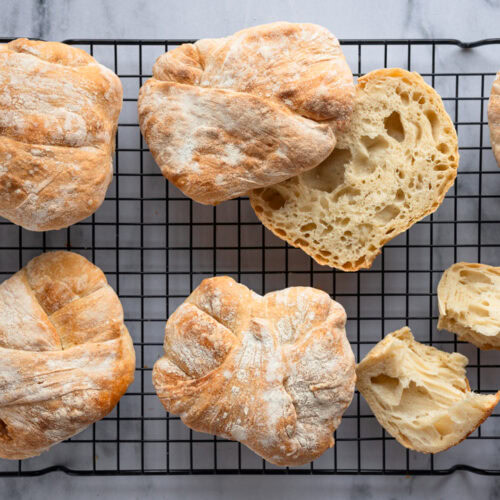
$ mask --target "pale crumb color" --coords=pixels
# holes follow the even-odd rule
[[[158,395],[168,412],[179,415],[184,423],[196,431],[205,432],[241,442],[270,462],[280,465],[300,465],[315,459],[334,444],[333,431],[338,427],[343,413],[352,400],[355,381],[354,356],[345,334],[346,315],[343,308],[322,291],[306,287],[294,287],[260,296],[228,277],[215,277],[203,281],[169,319],[166,326],[164,347],[165,355],[156,362],[153,371],[153,382]]]
[[[357,388],[366,400],[378,421],[400,444],[410,449],[425,453],[436,453],[447,449],[461,442],[471,433],[490,415],[500,399],[500,393],[484,395],[472,392],[465,374],[465,367],[469,361],[466,357],[458,353],[451,354],[415,341],[409,328],[405,327],[388,335],[371,350],[357,367]]]
[[[96,211],[103,201],[113,173],[112,156],[118,119],[122,104],[122,87],[119,79],[112,71],[97,63],[95,59],[82,50],[54,42],[43,42],[19,39],[0,46],[0,215],[25,228],[36,231],[44,231],[67,227],[87,217]]]
[[[438,286],[439,317],[438,328],[450,331],[458,335],[459,339],[470,342],[481,349],[500,349],[500,268],[478,263],[469,263],[461,262],[453,265],[444,272]]]
[[[456,176],[458,165],[458,144],[456,132],[439,96],[418,74],[399,69],[384,69],[370,72],[358,80],[354,109],[350,126],[337,134],[337,145],[332,154],[316,168],[274,186],[253,191],[250,195],[251,204],[257,216],[274,234],[306,252],[319,263],[347,271],[370,267],[384,244],[439,207]]]
[[[491,146],[497,162],[500,167],[500,72],[498,72],[492,86],[488,107],[488,118],[490,133]]]
[[[134,379],[135,357],[132,341],[124,323],[122,306],[116,294],[108,284],[102,271],[78,254],[60,251],[46,253],[30,261],[27,266],[0,285],[0,458],[21,459],[38,455],[57,443],[73,436],[110,412]]]
[[[246,29],[226,38],[201,40],[194,44],[185,44],[159,57],[153,68],[153,78],[147,81],[140,90],[138,105],[141,130],[156,161],[165,176],[188,196],[201,203],[213,204],[245,194],[252,189],[277,183],[315,167],[329,155],[335,146],[335,131],[345,128],[352,114],[354,94],[353,78],[337,39],[326,29],[317,25],[279,22]]]

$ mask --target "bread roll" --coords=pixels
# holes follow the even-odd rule
[[[82,50],[59,43],[19,39],[0,46],[0,215],[25,228],[35,231],[45,231],[67,227],[93,214],[103,201],[113,173],[112,156],[118,119],[122,103],[122,88],[118,77]]]
[[[481,349],[500,349],[500,268],[482,264],[460,262],[453,265],[444,272],[438,286],[439,316],[438,328],[447,330],[458,335],[459,339],[470,342]]]
[[[165,176],[188,196],[201,203],[213,204],[242,195],[255,188],[274,184],[316,166],[330,154],[335,145],[334,130],[341,129],[348,123],[352,112],[354,92],[353,80],[337,39],[324,28],[316,25],[279,22],[246,29],[226,38],[201,40],[194,44],[185,44],[161,56],[153,66],[153,76],[140,90],[138,105],[141,130],[157,163]]]
[[[339,426],[342,415],[353,397],[355,378],[354,356],[345,335],[345,310],[324,292],[308,287],[294,287],[260,296],[227,276],[205,279],[167,321],[164,345],[165,355],[154,364],[153,382],[159,397],[168,412],[179,415],[184,423],[193,429],[241,442],[270,462],[279,465],[300,465],[315,459],[334,444],[332,433]]]
[[[495,80],[492,86],[488,107],[488,118],[490,133],[490,139],[493,152],[499,167],[500,165],[500,72],[498,72]]]
[[[253,191],[250,196],[252,206],[260,220],[277,236],[302,249],[319,263],[347,271],[369,268],[385,243],[410,227],[416,222],[437,209],[455,178],[458,165],[458,146],[456,132],[439,96],[418,74],[399,69],[381,69],[367,74],[359,79],[356,91],[355,106],[350,127],[337,134],[337,145],[330,157],[314,169],[274,186]]]
[[[471,433],[490,415],[500,399],[500,393],[484,395],[472,392],[464,371],[469,359],[458,353],[450,354],[415,341],[408,326],[388,335],[371,350],[357,367],[357,387],[368,403],[380,425],[402,445],[410,449],[425,453],[436,453],[447,449],[461,442]]]
[[[70,252],[44,253],[32,260],[24,268],[0,285],[0,458],[20,459],[38,455],[53,445],[76,434],[111,411],[134,378],[135,354],[130,336],[124,324],[122,307],[116,294],[108,284],[102,271],[81,256]]]

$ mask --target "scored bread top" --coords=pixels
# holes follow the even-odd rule
[[[455,130],[439,96],[418,74],[399,69],[380,69],[367,74],[358,80],[354,110],[349,127],[337,134],[337,145],[332,154],[318,167],[274,186],[255,190],[250,194],[251,204],[260,220],[279,237],[302,249],[319,263],[347,271],[370,267],[384,244],[436,209],[453,183],[458,165],[458,144]]]
[[[101,204],[112,177],[112,155],[118,118],[122,103],[122,87],[119,79],[112,71],[97,63],[95,59],[82,50],[55,42],[44,42],[19,39],[0,46],[0,215],[21,226],[34,231],[43,231],[63,228],[75,223],[94,213]]]
[[[0,457],[14,459],[30,457],[40,454],[54,444],[72,436],[111,411],[132,381],[135,367],[135,355],[131,339],[124,323],[122,306],[116,294],[108,284],[102,271],[80,255],[60,251],[43,254],[30,261],[27,266],[0,285]]]
[[[313,460],[334,444],[332,433],[339,425],[342,415],[353,397],[355,378],[354,356],[345,334],[346,315],[343,308],[322,291],[306,287],[294,287],[270,293],[262,297],[227,276],[205,279],[168,320],[165,333],[165,355],[154,364],[153,381],[156,391],[167,411],[179,415],[184,423],[193,429],[240,441],[270,462],[280,465],[299,465]]]
[[[352,112],[354,93],[352,74],[346,62],[337,39],[326,29],[316,25],[279,22],[243,30],[227,38],[201,40],[193,44],[185,44],[159,57],[153,68],[153,76],[140,90],[138,107],[141,130],[156,161],[165,176],[188,196],[201,203],[213,204],[242,195],[252,189],[276,183],[314,167],[327,157],[335,146],[334,130],[345,128]]]
[[[388,335],[375,346],[357,366],[357,387],[368,403],[379,423],[402,445],[408,448],[425,453],[435,453],[446,450],[462,441],[490,415],[500,399],[500,393],[484,395],[472,392],[464,372],[468,361],[466,357],[458,353],[448,353],[415,341],[408,326]]]
[[[444,272],[438,285],[439,317],[438,328],[447,330],[458,335],[461,340],[468,341],[482,349],[500,349],[500,267],[495,267],[483,264],[459,262],[453,265]]]
[[[500,166],[500,72],[498,72],[492,86],[488,107],[488,118],[491,144],[494,155],[499,166]]]

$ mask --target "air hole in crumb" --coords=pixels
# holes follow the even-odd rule
[[[279,228],[275,229],[275,231],[279,236],[286,237],[287,233],[283,229]]]
[[[379,135],[375,136],[377,137],[371,138],[368,136],[361,136],[360,140],[362,144],[367,150],[368,154],[372,154],[380,151],[384,151],[389,145],[385,138]]]
[[[396,201],[401,202],[405,199],[405,194],[403,190],[402,189],[398,189],[398,191],[396,193],[396,198],[395,196]]]
[[[349,186],[345,186],[347,187],[342,188],[339,192],[335,194],[334,199],[335,202],[340,201],[338,200],[342,197],[346,197],[352,200],[354,197],[359,196],[361,192],[357,189]]]
[[[439,151],[444,154],[446,154],[447,153],[449,149],[447,144],[443,143],[440,143],[437,147],[438,151]]]
[[[301,232],[306,232],[311,231],[317,228],[315,223],[308,223],[300,228]]]
[[[339,186],[344,183],[344,177],[347,164],[351,161],[352,157],[350,150],[335,149],[329,157],[325,161],[315,168],[306,172],[301,176],[302,182],[311,188],[331,193]]]
[[[437,115],[434,111],[430,110],[426,110],[424,113],[428,120],[431,127],[432,134],[434,141],[437,141],[439,134],[440,123]]]
[[[388,134],[398,142],[402,142],[405,137],[405,133],[403,125],[402,126],[401,118],[398,112],[394,110],[394,112],[384,119],[384,125]]]
[[[438,165],[434,165],[434,170],[436,170],[438,172],[443,172],[444,170],[448,170],[448,165],[444,165],[441,163],[436,164]]]
[[[375,215],[375,219],[382,224],[386,224],[387,223],[393,219],[396,218],[400,211],[400,210],[397,206],[393,205],[388,205],[380,211]]]
[[[279,210],[285,205],[286,201],[284,197],[277,191],[269,188],[264,190],[261,196],[263,200],[267,202],[268,206],[273,210]]]
[[[308,242],[300,238],[299,238],[294,241],[295,246],[296,245],[299,246],[303,246],[307,247],[309,244]]]

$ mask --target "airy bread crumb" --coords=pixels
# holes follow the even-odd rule
[[[438,329],[444,329],[457,334],[460,340],[468,341],[482,349],[500,349],[500,268],[482,264],[461,262],[453,265],[444,272],[438,286],[438,294],[440,318],[438,324]]]
[[[436,453],[447,449],[461,442],[481,424],[492,412],[499,400],[500,393],[484,395],[472,392],[464,371],[469,359],[458,353],[450,354],[415,341],[409,328],[405,327],[388,335],[374,347],[357,367],[357,387],[368,403],[379,423],[401,444],[410,449],[425,453]]]

